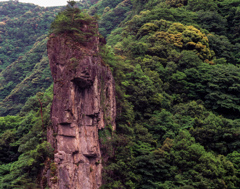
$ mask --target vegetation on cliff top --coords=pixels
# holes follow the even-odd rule
[[[96,36],[98,35],[97,26],[97,16],[93,17],[86,13],[86,11],[82,11],[76,6],[76,2],[74,1],[69,1],[66,9],[60,12],[52,23],[50,29],[50,34],[57,34],[55,35],[64,34],[64,33],[69,35],[68,36],[73,38],[74,40],[79,42],[80,44],[84,44],[90,40],[92,36]]]

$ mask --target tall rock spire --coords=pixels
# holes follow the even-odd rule
[[[116,106],[115,97],[115,89],[114,80],[110,70],[102,61],[99,55],[99,39],[97,35],[89,37],[83,45],[74,39],[74,34],[65,34],[58,35],[52,34],[48,42],[48,55],[52,74],[54,81],[54,92],[51,115],[52,123],[52,128],[48,128],[48,140],[53,146],[55,150],[54,155],[54,163],[51,164],[51,168],[47,175],[50,188],[55,189],[96,189],[100,187],[102,183],[102,173],[101,155],[98,131],[110,125],[115,129]],[[82,31],[87,32],[91,26],[84,25]]]

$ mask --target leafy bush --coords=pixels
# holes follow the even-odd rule
[[[57,35],[66,33],[69,34],[73,34],[74,38],[75,39],[79,42],[82,43],[87,42],[91,37],[97,33],[96,28],[97,23],[96,22],[94,18],[89,15],[85,12],[82,12],[79,8],[75,8],[74,5],[74,0],[73,2],[72,0],[73,4],[69,4],[65,10],[61,12],[57,15],[55,20],[52,23],[50,29],[50,33],[53,33]]]

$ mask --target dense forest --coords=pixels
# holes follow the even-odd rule
[[[99,135],[103,152],[107,156],[102,163],[104,167],[102,189],[122,188],[141,189],[167,189],[178,188],[187,189],[196,188],[237,189],[240,185],[240,121],[238,117],[240,113],[240,55],[239,51],[240,43],[240,0],[94,0],[77,2],[83,12],[99,18],[99,33],[106,38],[107,44],[101,48],[101,55],[105,63],[111,68],[116,84],[117,114],[117,130],[108,137],[111,132],[107,129],[101,131]],[[40,177],[42,166],[53,158],[53,149],[46,141],[46,128],[51,125],[50,112],[52,97],[52,80],[48,62],[46,45],[50,26],[56,16],[64,7],[43,8],[32,4],[27,4],[10,1],[0,3],[0,117],[0,174],[0,189],[29,188],[39,188],[39,182],[47,187],[46,180]],[[49,169],[54,172],[54,165]]]

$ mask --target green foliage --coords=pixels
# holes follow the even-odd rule
[[[178,70],[183,70],[196,67],[202,64],[202,62],[200,58],[192,51],[188,50],[189,51],[184,50],[184,52],[183,50],[180,56],[180,59],[177,65],[178,65]]]
[[[49,121],[50,117],[50,110],[52,98],[52,86],[43,94],[38,94],[30,99],[23,108],[19,116],[8,116],[1,118],[2,122],[1,123],[4,127],[5,132],[0,133],[1,137],[0,144],[0,184],[1,188],[18,188],[20,187],[37,188],[37,181],[36,179],[39,172],[43,165],[43,163],[47,158],[51,158],[53,154],[53,150],[50,144],[46,140],[46,127],[50,125]],[[43,123],[40,114],[40,105],[38,99],[40,99],[42,103],[43,109]],[[44,125],[44,129],[42,126],[42,123]]]
[[[235,57],[234,58],[234,53],[236,46],[232,44],[226,36],[211,35],[211,34],[207,36],[209,41],[209,45],[212,50],[213,48],[215,53],[216,59],[222,58],[226,59],[226,62],[233,64],[238,64]],[[216,64],[218,64],[215,59]]]
[[[168,4],[172,7],[180,7],[186,5],[187,5],[188,1],[189,0],[166,0],[166,4]]]
[[[152,113],[152,117],[150,118],[148,123],[146,123],[146,127],[150,130],[148,131],[153,134],[153,138],[157,140],[158,142],[158,144],[162,144],[167,138],[175,138],[175,136],[179,130],[180,125],[175,122],[174,117],[172,114],[164,109],[162,109],[161,112],[156,111],[153,115]]]
[[[10,115],[4,117],[0,117],[0,133],[1,133],[8,129],[12,129],[16,128],[17,124],[20,120],[20,117],[18,116],[8,116]]]
[[[234,172],[233,164],[225,159],[222,155],[216,156],[209,152],[206,152],[202,146],[196,143],[194,138],[186,131],[183,131],[179,133],[174,142],[169,154],[170,156],[170,160],[175,166],[175,177],[174,179],[177,186],[185,185],[189,185],[195,187],[193,188],[205,187],[224,188],[228,185],[232,187],[236,179]],[[191,181],[189,178],[191,175]]]
[[[217,10],[218,7],[215,1],[216,0],[188,0],[188,4],[187,8],[192,11],[197,11],[202,10],[206,11],[207,10],[213,11]]]
[[[199,98],[203,100],[207,106],[212,109],[217,111],[222,114],[232,116],[237,115],[239,111],[238,89],[239,89],[238,85],[239,75],[239,68],[236,66],[230,64],[226,65],[218,64],[220,65],[215,65],[211,66],[211,65],[204,64],[199,66],[197,70],[194,68],[185,71],[186,76],[187,74],[187,79],[186,79],[188,83],[186,85],[189,90],[189,93],[195,98]],[[231,111],[230,115],[228,113],[228,111]],[[196,80],[198,82],[195,84]]]
[[[102,188],[154,188],[237,188],[240,184],[239,164],[240,134],[238,117],[239,113],[239,46],[239,0],[213,0],[209,1],[185,0],[102,0],[95,3],[88,11],[91,15],[102,15],[99,23],[100,31],[107,39],[108,44],[100,46],[100,55],[103,61],[112,71],[116,83],[117,115],[117,130],[106,129],[98,131],[103,157],[101,162],[104,167]],[[50,104],[52,96],[51,87],[44,93],[34,94],[47,88],[51,82],[46,54],[46,38],[41,37],[30,52],[20,58],[0,74],[0,93],[1,101],[0,112],[7,117],[0,117],[0,187],[5,188],[23,187],[30,188],[37,188],[36,177],[44,159],[52,155],[52,150],[48,143],[44,142],[46,126],[50,125]],[[21,49],[15,48],[15,38],[20,37],[24,43],[32,39],[30,46],[26,45],[19,46],[30,49],[31,44],[42,31],[28,29],[23,35],[21,27],[10,29],[14,24],[18,26],[18,21],[10,11],[21,5],[22,9],[17,11],[19,19],[27,19],[25,24],[38,23],[34,16],[39,11],[31,11],[21,4],[17,5],[13,2],[5,4],[1,10],[3,20],[0,24],[0,47],[2,69],[6,67],[6,63],[15,60],[12,53],[16,52],[18,58]],[[66,34],[83,44],[95,34],[96,20],[74,6],[73,0],[65,10],[59,13],[52,25],[51,32],[58,34]],[[39,98],[42,102],[44,115],[43,128],[39,113]],[[50,165],[54,183],[59,179],[55,175],[55,164]],[[96,1],[88,2],[84,1],[76,4],[87,7]],[[50,9],[43,11],[52,21],[54,16],[46,14],[56,9]],[[38,28],[46,26],[41,17]],[[89,27],[85,32],[83,25]],[[6,32],[11,33],[6,39]],[[19,112],[18,116],[8,116],[13,115]],[[42,178],[45,183],[47,178]],[[10,19],[5,16],[9,14]]]
[[[207,150],[211,150],[217,152],[215,153],[226,155],[233,152],[234,150],[238,150],[239,148],[240,143],[238,137],[238,136],[240,132],[238,128],[239,122],[239,120],[235,120],[233,121],[229,119],[223,118],[215,115],[211,113],[209,113],[206,117],[201,120],[196,120],[195,123],[195,127],[190,129],[190,131],[195,138],[196,138],[197,142],[201,143]]]
[[[1,20],[0,25],[0,70],[5,68],[15,61],[21,56],[23,56],[26,52],[30,50],[38,38],[43,35],[46,34],[51,22],[53,21],[55,16],[61,9],[60,7],[48,8],[40,7],[36,5],[32,4],[23,3],[19,3],[12,1],[6,2],[0,2],[0,16]]]
[[[240,153],[236,151],[235,151],[231,153],[230,152],[227,156],[227,159],[231,161],[232,162],[234,166],[236,171],[236,175],[238,179],[237,182],[237,184],[235,185],[239,186],[240,182],[240,178],[239,180],[240,176]]]
[[[216,11],[216,9],[212,10],[214,11],[209,11],[208,8],[206,11],[202,11],[202,10],[197,12],[198,16],[198,23],[202,28],[206,29],[210,32],[211,32],[215,33],[219,35],[223,35],[226,34],[227,24],[227,19],[225,18]]]
[[[237,116],[239,112],[238,107],[238,77],[237,54],[235,50],[238,46],[228,34],[230,20],[226,17],[226,13],[221,5],[224,1],[150,1],[132,1],[133,6],[132,15],[121,24],[121,28],[116,29],[106,38],[114,51],[110,50],[112,63],[108,63],[113,71],[117,85],[117,94],[119,112],[117,120],[117,135],[112,136],[116,139],[121,136],[127,143],[117,145],[119,149],[111,148],[116,154],[110,158],[105,166],[106,182],[101,188],[237,188],[239,181],[239,177],[236,171],[238,167],[234,163],[233,156],[226,157],[239,149],[239,133]],[[122,157],[124,146],[128,154]],[[114,54],[118,55],[118,61],[113,58]],[[106,9],[106,15],[111,9]],[[222,115],[218,116],[216,112]]]
[[[116,5],[114,3],[113,6],[114,8],[111,9],[108,7],[107,6],[104,10],[105,11],[102,16],[100,21],[99,22],[99,32],[105,37],[114,29],[126,18],[130,11],[132,7],[132,4],[130,0],[125,0]],[[102,1],[102,5],[98,5],[100,6],[104,6],[104,1]],[[110,2],[112,1],[108,1],[108,4],[112,3]],[[114,1],[115,3],[117,2],[115,1]],[[101,3],[100,1],[99,3]],[[107,8],[109,9],[105,9]]]
[[[47,55],[46,44],[48,39],[45,34],[44,36],[40,37],[31,50],[18,60],[11,64],[12,65],[0,73],[0,101],[0,107],[1,111],[0,115],[13,115],[20,111],[20,110],[29,97],[33,96],[38,92],[44,90],[49,87],[52,81],[51,73],[49,69],[49,64]]]
[[[67,33],[70,37],[71,35],[70,34],[74,35],[74,39],[78,41],[79,43],[83,44],[88,41],[91,37],[97,33],[96,28],[96,22],[93,17],[92,17],[85,12],[83,12],[78,8],[67,6],[67,8],[63,11],[58,14],[55,19],[52,23],[50,29],[50,34],[53,33],[57,35]],[[86,31],[86,26],[88,27]]]

